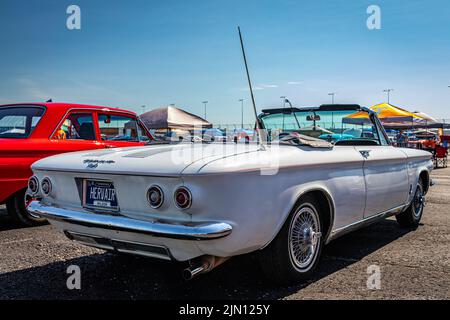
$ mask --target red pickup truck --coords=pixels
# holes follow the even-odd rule
[[[144,145],[154,139],[135,113],[121,109],[97,106],[62,103],[26,103],[26,104],[0,105],[0,204],[6,204],[8,214],[16,221],[24,225],[30,226],[42,224],[45,220],[28,212],[26,207],[32,199],[26,193],[29,178],[32,174],[30,167],[32,163],[42,158],[61,153],[94,149],[135,146]]]

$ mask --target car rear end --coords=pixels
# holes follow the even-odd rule
[[[30,179],[36,187],[28,191],[41,200],[32,202],[29,207],[30,211],[46,218],[70,239],[90,246],[113,251],[129,253],[168,260],[186,261],[207,254],[212,254],[217,252],[206,252],[198,247],[198,242],[219,240],[229,235],[232,227],[224,222],[206,219],[196,220],[187,212],[192,203],[192,192],[183,185],[181,177],[172,176],[125,175],[125,174],[59,171],[43,170],[34,168],[34,176]],[[87,162],[87,166],[96,166],[97,162]]]

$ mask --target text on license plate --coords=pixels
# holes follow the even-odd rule
[[[87,207],[101,208],[114,210],[118,210],[118,204],[117,200],[116,191],[112,182],[101,181],[89,180],[84,180],[84,205]]]

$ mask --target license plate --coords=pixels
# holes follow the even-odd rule
[[[119,210],[117,198],[116,191],[112,182],[104,181],[84,180],[83,187],[83,193],[84,207],[91,209],[97,209],[109,211],[117,211]]]

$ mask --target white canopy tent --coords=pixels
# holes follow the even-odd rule
[[[171,129],[192,130],[202,128],[212,128],[212,124],[198,116],[192,114],[180,109],[173,106],[167,106],[169,107],[160,108],[144,113],[140,117],[148,129]]]

